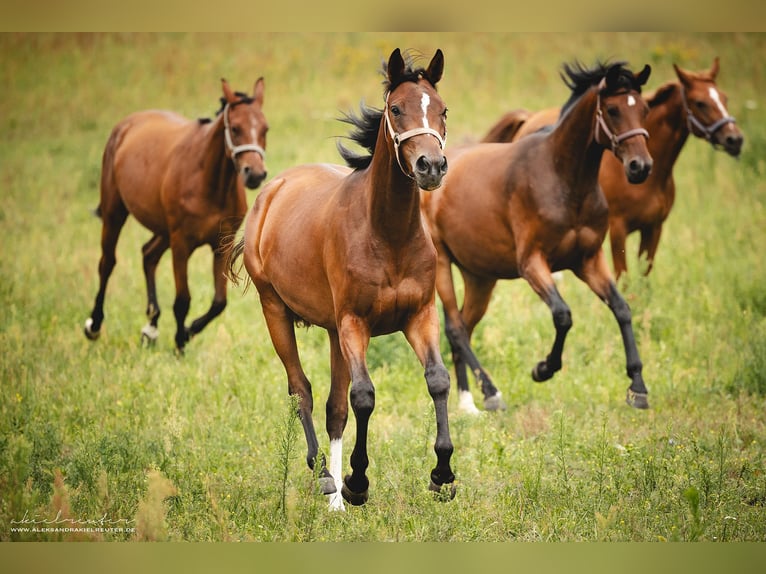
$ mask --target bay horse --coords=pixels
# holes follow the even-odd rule
[[[673,176],[673,167],[689,135],[704,139],[717,149],[724,149],[731,157],[739,157],[745,137],[727,110],[727,95],[715,84],[719,70],[719,58],[715,57],[709,70],[692,72],[673,64],[678,81],[667,82],[646,98],[649,110],[645,126],[650,135],[648,143],[649,151],[654,160],[654,166],[648,178],[640,184],[632,184],[627,181],[619,161],[611,154],[604,154],[598,179],[609,205],[609,233],[614,271],[617,280],[627,271],[625,246],[627,236],[636,231],[640,232],[639,259],[646,258],[644,274],[648,275],[652,269],[664,222],[668,217],[674,203],[676,188]],[[554,124],[560,110],[553,108],[534,113],[524,110],[514,110],[508,113],[489,130],[481,141],[515,141],[545,126]]]
[[[190,120],[172,111],[149,110],[133,113],[122,120],[113,128],[103,154],[99,205],[96,212],[102,219],[101,258],[98,266],[100,282],[93,309],[85,324],[85,335],[92,340],[99,338],[104,317],[104,300],[107,283],[116,263],[115,251],[120,232],[130,213],[154,235],[143,246],[143,263],[148,299],[146,314],[149,322],[142,330],[142,339],[152,343],[157,339],[160,310],[156,295],[155,274],[161,255],[171,247],[176,293],[173,309],[177,326],[174,343],[181,354],[186,343],[224,310],[227,300],[226,256],[221,249],[221,239],[236,233],[247,210],[245,188],[256,189],[266,177],[265,152],[268,125],[263,112],[264,96],[264,81],[262,77],[255,80],[253,96],[233,91],[226,80],[222,78],[221,108],[215,119]],[[187,275],[188,260],[195,249],[205,243],[213,249],[214,298],[209,310],[186,327],[185,322],[191,299]]]
[[[618,322],[625,349],[630,384],[626,401],[635,408],[648,408],[647,390],[642,375],[642,367],[634,336],[630,309],[615,285],[601,247],[608,228],[607,204],[596,179],[604,149],[611,149],[621,160],[628,180],[637,183],[646,179],[652,165],[643,125],[647,109],[640,92],[652,69],[648,65],[636,75],[622,61],[608,65],[600,63],[588,70],[579,63],[564,64],[562,78],[572,92],[552,130],[538,132],[513,143],[478,143],[446,152],[451,168],[442,186],[421,202],[437,249],[437,291],[444,307],[445,329],[456,368],[460,410],[477,412],[468,388],[466,364],[481,385],[486,410],[505,409],[503,399],[469,345],[473,330],[486,312],[494,286],[499,279],[524,278],[551,310],[556,333],[551,352],[532,369],[532,378],[539,382],[550,379],[561,367],[565,337],[572,325],[571,311],[557,290],[551,272],[569,268],[610,307]],[[464,301],[459,310],[451,271],[454,263],[464,279]]]
[[[425,370],[425,379],[435,407],[437,463],[430,476],[429,488],[451,498],[455,495],[454,475],[449,465],[453,447],[449,433],[447,403],[450,381],[439,350],[439,318],[435,303],[436,253],[419,209],[420,191],[438,188],[448,167],[442,151],[446,134],[446,107],[435,88],[443,73],[444,55],[438,49],[427,68],[418,68],[396,48],[385,65],[385,109],[362,106],[361,116],[347,115],[344,120],[356,128],[349,137],[370,152],[363,157],[337,145],[347,165],[315,164],[294,166],[277,176],[262,190],[246,218],[243,238],[231,251],[230,272],[236,277],[235,262],[241,255],[247,272],[257,289],[272,343],[286,370],[289,394],[299,396],[299,413],[307,444],[307,464],[313,470],[317,462],[320,486],[332,510],[344,510],[343,499],[355,506],[368,500],[367,455],[368,424],[375,405],[375,392],[365,359],[371,337],[402,331]],[[331,385],[326,405],[326,428],[330,442],[330,466],[318,452],[318,442],[312,419],[313,401],[311,385],[300,365],[294,323],[316,325],[326,330],[330,341]],[[356,419],[356,440],[350,459],[352,472],[341,480],[343,432],[348,418],[349,384],[351,405]]]

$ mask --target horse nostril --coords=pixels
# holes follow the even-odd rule
[[[641,163],[636,159],[634,159],[630,162],[629,167],[630,171],[634,173],[639,171],[642,167]]]
[[[431,164],[425,156],[420,156],[416,162],[416,168],[419,172],[424,173],[429,171]]]
[[[443,157],[442,161],[440,165],[440,170],[442,174],[446,173],[448,168],[448,164],[446,156],[443,156]]]

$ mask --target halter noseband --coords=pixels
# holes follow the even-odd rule
[[[601,91],[606,85],[605,78],[602,79],[598,86],[597,99],[597,118],[595,138],[597,141],[600,129],[609,139],[611,143],[612,152],[614,152],[619,144],[623,141],[637,135],[642,135],[648,139],[649,135],[648,131],[643,128],[635,128],[616,135],[611,131],[603,117],[603,113],[601,109]]]
[[[711,144],[716,145],[712,140],[712,137],[720,128],[729,123],[736,123],[735,118],[728,114],[708,126],[704,125],[693,113],[688,103],[685,87],[681,84],[682,101],[686,113],[687,125],[690,132],[694,133],[693,127],[696,127]]]
[[[394,144],[396,160],[402,172],[410,178],[415,179],[412,175],[405,170],[401,163],[399,152],[400,145],[406,140],[418,135],[425,134],[429,134],[435,137],[439,143],[441,150],[445,148],[446,134],[444,138],[435,130],[424,127],[412,129],[404,132],[400,134],[394,131],[392,122],[389,116],[388,95],[387,93],[385,103],[386,105],[384,115],[388,132]]]
[[[223,111],[224,131],[226,147],[230,152],[233,161],[239,154],[249,151],[253,151],[257,153],[265,160],[265,151],[262,147],[255,143],[248,144],[244,144],[236,146],[233,143],[230,132],[230,127],[228,113],[232,104],[227,103]]]

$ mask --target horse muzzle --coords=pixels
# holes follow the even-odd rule
[[[429,158],[424,155],[419,157],[415,163],[413,172],[414,178],[420,188],[426,191],[432,191],[440,186],[443,178],[447,172],[447,160],[445,156],[441,155],[437,158]]]
[[[625,174],[630,184],[639,184],[645,181],[649,175],[651,171],[653,163],[652,159],[646,160],[639,157],[634,157],[624,163]]]
[[[726,153],[735,158],[740,155],[744,141],[744,135],[737,129],[733,130],[727,130],[724,134],[722,129],[714,139],[718,141],[714,142],[722,147]]]
[[[244,184],[249,189],[255,189],[259,187],[262,182],[266,179],[267,175],[266,170],[258,170],[248,165],[242,167],[240,174]]]

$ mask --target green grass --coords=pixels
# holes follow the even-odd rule
[[[0,102],[0,233],[0,353],[0,540],[39,540],[470,541],[766,541],[766,289],[762,246],[766,237],[766,113],[758,96],[766,91],[766,36],[759,34],[348,34],[168,35],[0,35],[0,79],[6,88]],[[747,139],[739,162],[694,139],[688,141],[675,168],[678,193],[650,278],[638,274],[636,237],[628,241],[630,274],[623,292],[630,303],[652,409],[642,413],[625,406],[624,354],[614,318],[586,287],[568,273],[559,287],[574,314],[561,372],[547,384],[532,383],[529,370],[548,352],[554,333],[549,311],[523,282],[501,282],[474,338],[475,348],[509,403],[507,412],[473,417],[458,414],[454,391],[449,399],[458,495],[450,503],[437,502],[427,491],[435,428],[433,409],[417,360],[400,334],[373,340],[368,358],[377,395],[369,439],[371,495],[367,506],[330,514],[305,463],[305,443],[287,396],[284,372],[270,345],[254,290],[231,289],[227,311],[189,344],[183,360],[173,354],[173,282],[169,255],[160,264],[157,293],[164,312],[156,348],[140,346],[145,301],[139,249],[149,234],[131,219],[124,229],[107,297],[104,333],[97,343],[87,341],[81,331],[96,292],[100,223],[90,212],[97,204],[100,157],[111,126],[129,111],[167,107],[196,118],[217,110],[221,76],[248,92],[257,76],[266,76],[270,176],[295,163],[338,160],[334,139],[348,128],[335,119],[362,101],[378,106],[383,102],[378,66],[394,47],[415,48],[428,57],[440,46],[447,60],[440,91],[449,107],[449,144],[477,138],[508,108],[561,105],[569,94],[557,75],[561,62],[612,57],[654,66],[648,90],[673,78],[672,61],[692,69],[707,68],[716,54],[721,58],[720,84]],[[315,422],[322,449],[330,447],[323,429],[329,365],[327,335],[314,327],[298,333],[305,368],[315,387]],[[134,532],[11,532],[22,519],[50,521],[109,520]],[[192,317],[204,312],[212,297],[210,252],[201,249],[191,260]],[[344,437],[345,473],[354,437],[353,416]]]

